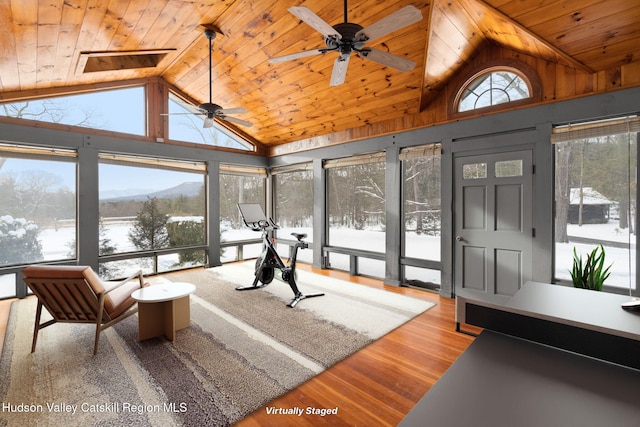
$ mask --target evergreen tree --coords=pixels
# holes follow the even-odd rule
[[[134,246],[138,249],[145,250],[169,247],[169,238],[166,227],[169,217],[160,207],[157,198],[149,198],[143,205],[136,217],[136,222],[128,234],[129,239]]]
[[[205,237],[205,229],[203,221],[184,220],[180,221],[171,222],[167,224],[167,229],[171,247],[176,247],[203,244]],[[196,251],[183,251],[179,253],[179,261],[177,265],[194,264],[204,264],[206,260],[204,251],[198,250]]]

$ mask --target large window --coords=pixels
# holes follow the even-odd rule
[[[296,240],[291,236],[291,232],[308,234],[304,241],[313,242],[313,177],[312,164],[306,164],[272,170],[273,175],[275,214],[275,220],[278,225],[277,236],[281,239]],[[298,260],[311,263],[313,251],[310,249],[298,251]],[[287,252],[282,252],[283,248],[277,247],[282,256]]]
[[[45,150],[14,146],[0,145],[0,266],[18,265],[44,261],[54,261],[76,258],[76,170],[75,153],[62,150]]]
[[[636,270],[637,156],[638,134],[640,124],[637,118],[629,118],[555,127],[552,139],[555,143],[555,202],[556,206],[555,231],[555,278],[571,281],[570,271],[572,267],[573,251],[583,258],[601,244],[605,251],[605,267],[611,265],[611,273],[604,286],[624,292],[637,290]]]
[[[404,247],[403,256],[440,262],[441,214],[441,197],[440,193],[441,181],[441,167],[440,144],[435,144],[427,146],[405,149],[399,154],[402,162],[403,178]],[[404,276],[406,281],[418,281],[430,284],[441,284],[440,270],[405,266]]]
[[[62,150],[50,150],[4,144],[0,144],[0,267],[17,266],[40,262],[76,259],[76,165],[75,152]],[[16,274],[0,275],[0,298],[16,296]]]
[[[260,238],[260,234],[246,227],[243,222],[237,206],[238,203],[259,203],[265,211],[265,189],[266,173],[265,169],[247,168],[222,164],[220,168],[220,224],[221,242],[235,242]],[[224,248],[221,258],[223,262],[235,260],[239,258],[245,258],[257,257],[261,250],[261,244],[255,244],[246,247],[242,257],[237,252],[238,246],[228,246]]]
[[[384,152],[351,158],[335,160],[326,162],[328,194],[328,241],[330,246],[385,253],[385,159]],[[359,271],[366,275],[384,277],[384,262],[362,259],[359,265]],[[348,257],[332,256],[330,262],[332,267],[348,270]]]
[[[203,164],[154,159],[114,156],[103,153],[99,167],[99,186],[100,242],[99,253],[103,260],[100,266],[100,273],[108,277],[119,277],[141,268],[146,272],[164,271],[206,264],[205,250],[201,248],[194,249],[189,247],[206,245],[206,225],[205,170]],[[144,255],[139,258],[113,261],[109,260],[109,255],[127,253],[141,251]],[[153,250],[163,250],[156,258]]]
[[[253,146],[214,121],[213,126],[205,129],[204,124],[205,116],[197,113],[193,107],[183,101],[175,95],[171,93],[169,95],[169,139],[190,142],[219,147],[233,148],[243,150],[252,150]]]
[[[33,100],[0,104],[0,115],[4,116],[92,128],[139,135],[146,135],[146,124],[145,91],[144,87],[129,87],[131,88],[118,89]]]

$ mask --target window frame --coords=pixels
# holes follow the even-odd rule
[[[53,121],[29,117],[17,117],[0,115],[0,120],[17,120],[21,122],[28,122],[41,123],[45,126],[53,129],[57,128],[66,129],[70,128],[85,132],[89,131],[96,134],[114,134],[126,136],[128,138],[149,138],[149,118],[148,97],[149,89],[148,85],[141,82],[126,84],[116,84],[97,89],[87,90],[79,89],[55,92],[41,96],[10,99],[1,102],[0,104],[14,104],[34,102],[41,102],[54,101],[59,98],[65,101],[77,96],[88,96],[92,95],[99,96],[111,92],[140,89],[142,92],[142,106],[143,110],[141,114],[144,121],[142,125],[142,131],[138,133],[127,132],[121,129],[111,129],[104,127],[95,127],[91,125],[86,125]]]
[[[540,80],[535,70],[523,62],[512,60],[495,60],[484,64],[480,67],[474,68],[462,76],[459,81],[454,92],[456,96],[450,97],[448,109],[450,117],[455,118],[462,118],[482,114],[502,111],[536,103],[541,101],[542,97],[542,88]],[[529,97],[517,100],[469,110],[465,111],[458,111],[459,105],[466,90],[474,81],[484,75],[494,73],[504,71],[515,74],[523,80],[529,89]]]
[[[269,216],[269,211],[267,207],[267,202],[269,190],[268,174],[266,168],[260,167],[229,164],[220,164],[219,171],[218,180],[220,188],[218,204],[220,208],[219,217],[219,221],[221,225],[220,232],[220,242],[221,252],[228,248],[236,248],[236,257],[230,258],[225,254],[221,254],[221,262],[223,263],[243,260],[258,256],[262,248],[261,245],[260,235],[241,225],[240,228],[223,229],[223,224],[227,219],[226,215],[223,218],[223,203],[222,198],[225,197],[225,190],[222,182],[223,176],[242,177],[261,179],[262,187],[262,194],[259,201],[243,200],[236,200],[232,205],[243,202],[253,202],[261,204],[266,215]],[[242,236],[238,238],[228,239],[222,234],[230,230],[241,230],[246,232],[246,237]],[[237,207],[228,206],[231,211],[237,211]],[[238,221],[240,221],[239,214],[238,215]]]
[[[553,148],[554,166],[553,178],[554,182],[554,199],[556,198],[557,184],[555,184],[557,177],[557,144],[608,136],[636,133],[636,144],[635,163],[636,169],[640,159],[640,150],[637,150],[637,144],[640,139],[640,120],[637,115],[598,119],[579,123],[559,124],[555,125],[551,135],[550,142]],[[640,253],[636,250],[639,239],[638,233],[632,233],[631,228],[637,227],[637,218],[629,218],[630,223],[629,256],[629,277],[634,278],[633,283],[629,282],[629,287],[604,283],[602,292],[640,296],[640,281],[635,273],[640,260]],[[557,277],[558,267],[558,251],[556,237],[556,215],[554,214],[553,221],[554,234],[553,245],[553,266],[552,271],[554,283],[560,283],[572,286],[571,278]],[[630,183],[632,187],[635,183],[635,192],[629,188],[629,202],[633,201],[631,194],[635,194],[635,207],[630,209],[637,213],[640,191],[638,187],[638,178],[637,173]],[[605,256],[604,268],[612,263],[612,258]],[[578,256],[582,256],[583,262],[587,255],[578,250]],[[591,249],[595,248],[596,243],[589,243]],[[558,201],[554,201],[554,212],[557,210],[556,205]],[[562,267],[570,270],[571,265],[566,265]],[[573,243],[580,243],[578,240]],[[633,159],[632,155],[629,160]]]
[[[168,140],[180,143],[188,143],[209,148],[235,150],[243,152],[256,152],[256,146],[245,138],[236,130],[226,126],[217,119],[213,121],[213,125],[211,129],[229,139],[233,140],[235,143],[244,148],[230,147],[205,143],[182,139],[171,138],[171,120],[170,116],[174,113],[169,113],[170,107],[172,102],[186,111],[189,110],[183,104],[195,106],[197,103],[190,102],[187,98],[172,90],[167,91],[167,108],[166,135]]]
[[[442,255],[440,251],[437,258],[428,255],[420,256],[407,251],[408,235],[411,231],[407,228],[406,220],[407,210],[407,199],[406,194],[408,182],[407,181],[408,161],[420,159],[438,158],[440,172],[438,176],[440,189],[440,228],[438,238],[439,249],[441,252],[442,237],[442,181],[442,143],[431,143],[424,145],[404,148],[400,150],[399,157],[401,176],[400,192],[402,196],[400,214],[401,222],[400,226],[401,234],[400,260],[402,268],[400,276],[402,283],[409,283],[416,287],[434,290],[439,290],[442,283]],[[413,278],[417,273],[421,279]]]
[[[380,265],[384,260],[386,255],[384,246],[381,250],[376,248],[352,246],[341,246],[335,240],[335,233],[332,237],[331,212],[331,169],[342,169],[348,167],[356,167],[374,164],[381,165],[386,176],[386,153],[382,151],[356,155],[347,157],[324,160],[323,167],[326,178],[325,196],[326,200],[325,218],[326,242],[327,246],[323,247],[328,259],[328,267],[348,271],[338,265],[342,263],[348,263],[348,270],[351,275],[365,275],[373,277],[384,277],[384,265]],[[332,259],[344,258],[343,260],[332,262]],[[385,219],[381,223],[386,222],[386,210],[384,211]],[[368,274],[361,274],[363,270],[367,270]],[[358,229],[349,227],[349,231]],[[386,202],[387,194],[385,193],[384,197]],[[379,270],[379,274],[374,273]]]
[[[165,256],[179,255],[185,253],[200,251],[204,251],[204,266],[208,261],[209,236],[208,181],[208,172],[206,163],[197,161],[190,161],[152,156],[125,154],[102,151],[98,154],[98,169],[103,165],[109,165],[136,168],[143,170],[155,170],[193,174],[202,177],[204,188],[203,225],[203,241],[185,245],[146,249],[137,248],[132,250],[118,251],[106,254],[98,253],[98,262],[100,274],[108,277],[107,271],[109,263],[116,263],[133,259],[148,259],[150,265],[143,269],[144,274],[151,274],[164,273],[185,268],[193,268],[193,266],[178,266],[178,268],[161,268],[158,258]],[[102,218],[99,206],[98,217]],[[98,192],[102,188],[98,184]],[[125,270],[124,274],[125,276],[129,274]]]

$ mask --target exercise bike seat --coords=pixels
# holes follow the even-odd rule
[[[296,232],[290,234],[297,238],[296,239],[300,241],[308,236],[307,235],[306,233],[294,233]]]

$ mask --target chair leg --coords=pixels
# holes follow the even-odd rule
[[[96,330],[94,346],[93,355],[96,355],[97,353],[98,348],[99,340],[101,329],[101,325],[99,324],[96,325]]]
[[[42,303],[38,300],[37,307],[35,322],[34,327],[34,333],[32,342],[32,346],[31,353],[35,351],[37,340],[38,335],[40,327],[40,323],[42,307],[43,307]]]

